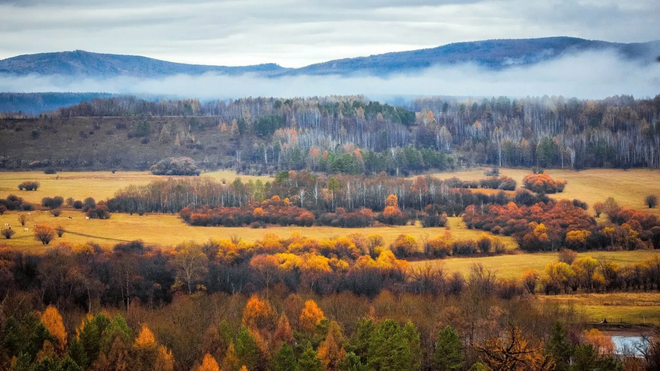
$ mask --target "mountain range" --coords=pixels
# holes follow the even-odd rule
[[[397,52],[354,58],[339,59],[298,68],[287,68],[271,63],[248,66],[224,66],[196,65],[171,62],[139,56],[94,53],[80,50],[72,51],[23,55],[0,60],[0,74],[21,76],[33,74],[96,78],[108,78],[122,76],[153,78],[177,75],[200,75],[207,73],[234,75],[249,73],[273,77],[289,75],[345,75],[364,74],[378,76],[386,76],[393,73],[409,73],[433,66],[439,66],[472,63],[485,68],[497,70],[517,66],[529,65],[554,59],[576,52],[612,50],[623,58],[648,63],[657,62],[660,55],[660,40],[643,43],[616,43],[567,37],[549,37],[551,38],[494,40],[454,43],[434,48]]]

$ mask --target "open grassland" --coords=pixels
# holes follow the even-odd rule
[[[434,267],[441,268],[446,272],[459,272],[465,275],[469,274],[471,267],[476,264],[481,264],[486,268],[496,272],[497,276],[507,278],[520,278],[523,272],[528,269],[535,269],[539,271],[543,271],[547,264],[558,260],[558,252],[550,253],[518,254],[493,256],[487,257],[455,257],[439,260],[429,260],[413,262],[413,267]],[[645,260],[655,256],[660,256],[660,250],[636,250],[634,251],[592,251],[578,254],[578,257],[590,256],[596,259],[616,262],[621,265],[625,265]]]
[[[552,177],[562,179],[568,182],[563,193],[559,193],[551,196],[558,199],[578,199],[587,203],[591,206],[594,202],[604,201],[609,197],[614,197],[621,206],[649,212],[660,216],[660,208],[649,209],[644,203],[645,195],[654,194],[660,197],[660,170],[636,169],[629,170],[613,169],[594,169],[579,171],[553,169],[544,171]],[[462,180],[478,180],[487,177],[483,174],[489,168],[480,168],[475,170],[447,173],[436,173],[431,175],[440,179],[447,179],[453,177],[457,177]],[[518,186],[522,188],[522,180],[524,176],[531,173],[529,169],[515,169],[501,168],[499,174],[509,176],[518,182]],[[493,190],[479,190],[488,193],[493,193]]]
[[[660,325],[660,293],[656,292],[648,292],[646,293],[618,293],[596,294],[544,295],[539,296],[539,300],[547,302],[553,302],[565,307],[571,307],[583,315],[586,322],[596,323],[606,319],[610,323],[649,324]]]
[[[117,190],[130,185],[144,185],[155,180],[164,180],[168,177],[152,175],[148,172],[123,172],[119,171],[114,174],[110,171],[96,172],[62,172],[55,174],[44,174],[43,172],[32,171],[28,172],[0,172],[0,198],[6,198],[9,194],[14,194],[31,203],[40,204],[42,198],[60,196],[66,199],[70,197],[82,200],[90,196],[97,200],[104,200],[113,196]],[[263,182],[273,179],[267,176],[253,176],[237,175],[234,171],[220,170],[201,174],[200,177],[208,177],[220,182],[224,180],[229,183],[239,176],[243,181],[262,179]],[[40,183],[38,191],[20,191],[17,186],[24,181],[36,181]]]
[[[388,245],[401,234],[410,234],[420,243],[424,237],[433,238],[444,234],[446,228],[423,228],[419,225],[370,227],[364,228],[342,228],[322,226],[304,227],[279,227],[273,226],[263,229],[255,229],[244,227],[199,227],[186,225],[178,216],[166,214],[132,215],[114,213],[109,220],[87,219],[81,211],[66,210],[58,217],[54,217],[47,211],[31,211],[26,227],[30,230],[25,232],[18,222],[18,212],[8,212],[0,217],[0,225],[10,223],[17,233],[9,240],[0,239],[0,244],[4,243],[12,247],[40,249],[42,245],[33,239],[33,225],[39,223],[46,223],[54,227],[61,226],[68,231],[62,238],[56,238],[51,244],[62,242],[82,243],[90,241],[104,245],[110,245],[125,241],[141,239],[147,243],[168,246],[191,240],[203,243],[211,238],[228,238],[235,235],[248,242],[253,242],[261,238],[267,233],[274,233],[285,239],[295,232],[316,239],[321,239],[358,233],[366,236],[373,233],[382,235]],[[450,231],[456,239],[477,239],[483,232],[466,229],[460,218],[449,218]],[[515,241],[509,237],[500,237],[511,250],[516,247]]]

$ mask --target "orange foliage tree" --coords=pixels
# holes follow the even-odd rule
[[[316,326],[325,316],[323,312],[313,300],[307,300],[303,309],[301,313],[299,323],[302,330],[310,333],[315,330]]]

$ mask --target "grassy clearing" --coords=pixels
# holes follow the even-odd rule
[[[426,267],[428,266],[442,268],[447,272],[459,272],[463,274],[469,274],[471,267],[475,264],[481,264],[485,267],[497,273],[498,276],[506,278],[520,278],[523,272],[528,269],[544,270],[546,265],[558,260],[558,253],[554,252],[553,253],[517,254],[486,257],[454,257],[441,260],[429,260],[413,262],[413,266],[418,267]],[[578,254],[579,257],[588,256],[601,260],[606,260],[615,262],[622,265],[625,265],[645,260],[654,256],[660,256],[660,251],[656,250],[638,250],[634,251],[596,251],[581,253]]]
[[[652,293],[619,293],[597,294],[578,294],[547,296],[539,296],[539,300],[549,302],[554,302],[567,307],[571,307],[584,315],[587,322],[599,322],[606,318],[611,323],[616,323],[649,324],[660,325],[660,293],[656,292]]]
[[[255,229],[243,227],[195,227],[187,225],[177,215],[157,214],[143,215],[113,214],[109,220],[87,220],[82,212],[66,210],[58,217],[54,217],[47,211],[32,211],[27,224],[29,231],[25,232],[18,222],[18,212],[8,212],[0,217],[0,226],[9,222],[18,233],[10,240],[0,240],[0,244],[4,243],[12,247],[23,248],[41,248],[40,244],[33,239],[33,225],[39,223],[46,223],[55,227],[60,225],[72,233],[67,233],[61,238],[56,238],[54,243],[65,241],[76,243],[91,241],[104,245],[111,245],[124,240],[142,239],[145,243],[169,246],[190,240],[204,242],[211,238],[228,238],[234,234],[249,242],[253,242],[261,238],[267,233],[274,233],[284,238],[295,232],[317,239],[321,239],[360,233],[366,236],[373,233],[382,235],[388,245],[401,234],[410,234],[420,242],[425,237],[431,238],[444,234],[446,228],[423,228],[419,225],[397,226],[385,226],[362,228],[341,228],[321,226],[307,227],[269,227],[265,229]],[[483,232],[466,229],[460,218],[450,218],[449,223],[453,237],[461,239],[477,239]],[[510,238],[502,238],[509,248],[515,248],[515,241]]]
[[[130,185],[145,185],[152,181],[166,179],[164,176],[155,176],[148,172],[118,172],[114,174],[108,171],[100,172],[62,172],[50,175],[39,172],[34,171],[30,172],[0,172],[0,198],[5,198],[11,194],[15,194],[32,203],[40,204],[42,198],[60,196],[66,199],[70,197],[81,200],[90,196],[98,200],[102,200],[114,196],[116,191]],[[239,176],[243,181],[260,179],[264,182],[273,179],[266,176],[259,177],[239,175],[226,169],[202,174],[201,177],[209,177],[219,182],[223,180],[229,183]],[[17,186],[24,181],[37,181],[41,184],[37,191],[20,191]]]
[[[612,169],[591,169],[582,171],[562,170],[547,170],[546,173],[552,177],[568,181],[565,191],[552,196],[559,199],[579,199],[591,205],[596,202],[603,201],[609,197],[614,197],[621,206],[649,212],[660,216],[660,208],[650,209],[644,204],[645,195],[652,194],[660,196],[660,170],[634,169],[630,170]],[[440,179],[447,179],[455,176],[463,180],[477,180],[485,178],[484,172],[489,168],[481,168],[473,170],[449,173],[437,173],[432,175]],[[501,168],[499,174],[513,177],[521,186],[523,177],[531,172],[527,169],[515,169]],[[489,190],[482,190],[488,193],[493,192]]]

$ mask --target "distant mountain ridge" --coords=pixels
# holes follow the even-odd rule
[[[94,53],[80,50],[72,51],[22,55],[6,59],[0,61],[0,73],[16,75],[26,75],[30,74],[49,75],[79,76],[103,78],[125,76],[153,78],[177,75],[199,75],[210,72],[231,75],[238,75],[251,72],[260,73],[272,73],[285,69],[275,64],[264,64],[249,66],[238,66],[234,67],[226,66],[198,65],[171,62],[140,56]]]
[[[22,55],[6,59],[0,61],[0,74],[21,75],[33,74],[101,78],[124,76],[147,78],[156,78],[178,75],[199,75],[210,72],[229,75],[238,75],[252,73],[268,76],[299,75],[323,75],[334,74],[341,75],[364,74],[382,76],[400,72],[412,72],[438,65],[453,65],[465,63],[471,63],[490,69],[503,69],[518,65],[529,65],[561,57],[574,52],[611,49],[623,57],[645,63],[654,63],[660,55],[660,41],[641,43],[617,43],[568,37],[548,37],[550,38],[490,40],[454,43],[434,48],[388,53],[363,57],[340,59],[311,65],[300,68],[285,68],[272,63],[249,66],[219,66],[176,63],[139,56],[95,53],[78,50],[74,51]]]

